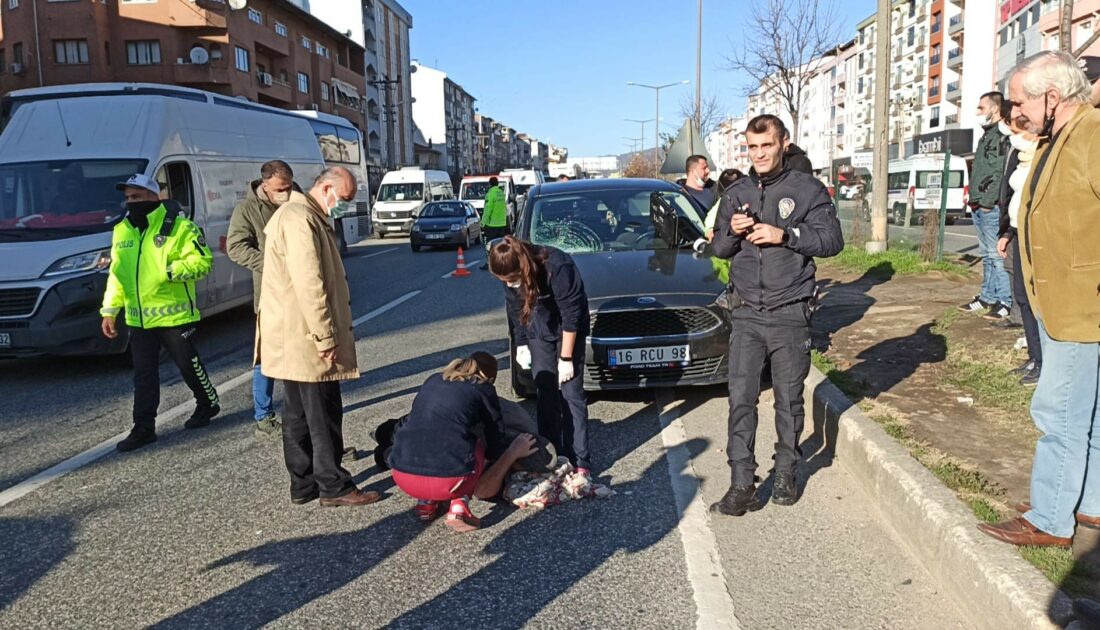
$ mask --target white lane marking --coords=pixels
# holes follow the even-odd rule
[[[0,493],[0,507],[3,507],[50,483],[115,451],[115,444],[128,435],[127,431],[118,434],[13,486]],[[392,301],[369,312],[353,321],[353,326],[357,326],[390,310],[421,293],[420,289],[408,293]],[[158,428],[175,419],[188,413],[193,407],[191,400],[159,413],[156,423]],[[253,373],[251,369],[216,386],[219,395],[223,395],[251,381]]]
[[[476,259],[466,263],[463,267],[468,270],[474,267],[477,263],[481,262],[481,259]],[[454,275],[455,271],[453,270],[444,275],[440,277],[443,279],[451,278]]]
[[[680,534],[697,613],[696,628],[703,630],[717,629],[739,630],[740,626],[736,618],[733,601],[729,592],[716,539],[709,526],[707,509],[702,499],[700,482],[695,473],[687,446],[686,433],[676,408],[672,407],[673,397],[671,390],[661,389],[656,395],[662,429],[661,435],[666,451],[666,459],[679,519],[677,528]]]
[[[364,259],[371,257],[388,253],[395,251],[400,248],[392,248],[384,250],[361,256],[357,258]]]

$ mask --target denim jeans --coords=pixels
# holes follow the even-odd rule
[[[1031,509],[1024,517],[1036,527],[1054,536],[1069,537],[1074,533],[1074,513],[1100,517],[1100,412],[1097,407],[1100,384],[1100,343],[1061,342],[1051,339],[1040,319],[1043,366],[1038,385],[1032,400],[1031,412],[1037,427],[1043,434],[1037,443],[1031,478]]]
[[[1011,306],[1012,302],[1011,285],[1009,276],[1005,268],[1004,261],[997,251],[1000,210],[995,207],[991,209],[975,209],[972,215],[979,243],[979,252],[983,259],[983,278],[980,299],[988,303],[997,303]]]
[[[252,388],[254,404],[254,417],[256,421],[262,420],[264,417],[273,412],[273,395],[275,380],[262,374],[260,366],[256,365],[253,371]]]

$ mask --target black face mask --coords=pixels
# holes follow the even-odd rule
[[[143,201],[127,202],[125,205],[130,217],[137,217],[144,218],[153,211],[154,211],[163,203],[159,201]]]

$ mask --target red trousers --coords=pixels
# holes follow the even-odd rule
[[[451,500],[472,495],[483,472],[485,461],[485,448],[483,443],[479,441],[475,449],[475,466],[474,471],[464,476],[454,477],[433,477],[404,473],[396,469],[392,470],[392,477],[396,485],[409,496],[416,499],[436,501]]]

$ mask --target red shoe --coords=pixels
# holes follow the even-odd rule
[[[414,509],[414,511],[419,521],[423,523],[429,523],[433,521],[441,515],[444,504],[440,501],[428,501],[426,502],[418,502]]]
[[[470,510],[465,500],[461,499],[456,499],[451,502],[449,510],[445,520],[445,524],[456,532],[468,532],[476,530],[480,527],[480,519],[474,516]]]

